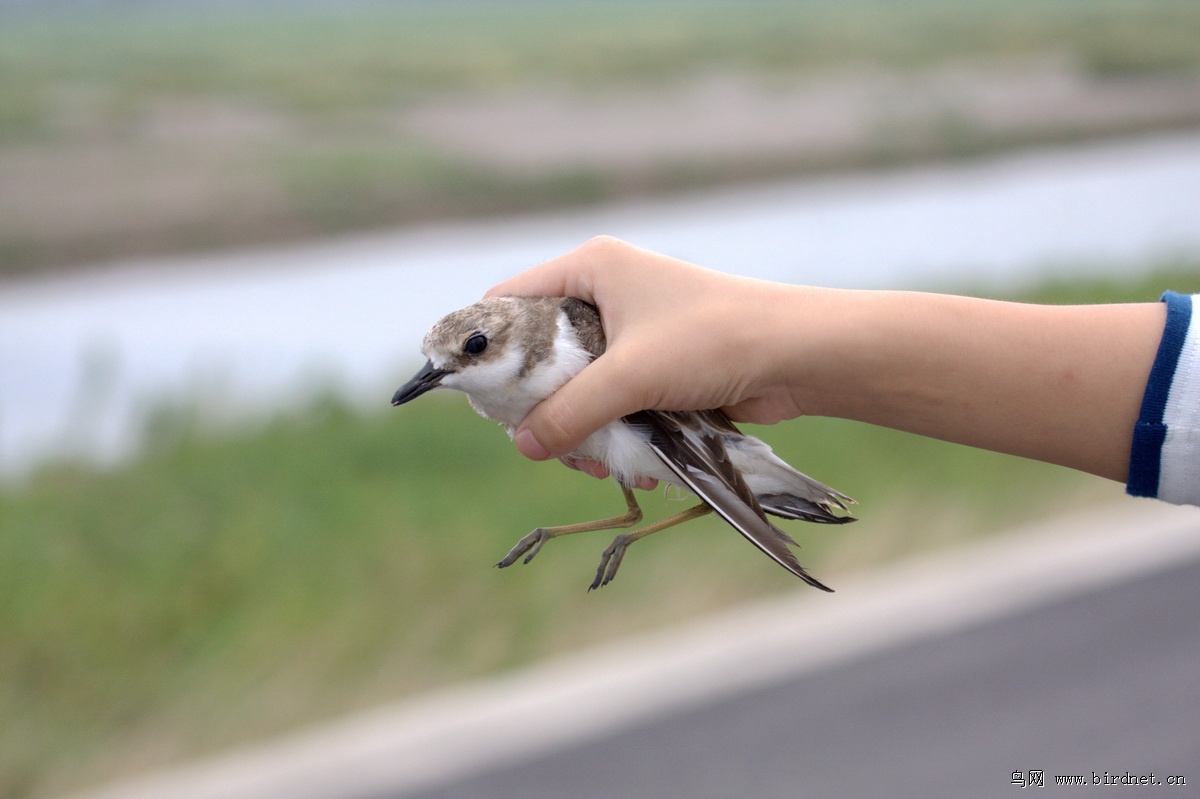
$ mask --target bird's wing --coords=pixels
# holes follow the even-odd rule
[[[640,411],[624,417],[625,423],[648,431],[650,445],[661,460],[683,483],[753,544],[786,569],[812,586],[827,591],[833,591],[806,572],[787,545],[792,539],[768,521],[761,507],[739,471],[733,467],[722,438],[733,425],[718,411],[692,412]]]

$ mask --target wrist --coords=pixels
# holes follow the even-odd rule
[[[798,409],[805,415],[834,417],[892,426],[900,415],[909,418],[937,413],[938,400],[929,389],[946,366],[941,355],[956,309],[943,306],[940,296],[911,292],[805,288],[799,293],[789,333],[788,359],[782,364]],[[957,298],[947,298],[950,307]]]
[[[779,287],[770,299],[760,305],[763,312],[754,319],[755,340],[746,351],[755,353],[760,359],[752,368],[758,382],[749,393],[760,398],[777,411],[770,414],[781,419],[802,416],[846,416],[847,399],[855,393],[864,370],[859,364],[864,358],[864,348],[857,344],[871,322],[866,292],[792,285]]]

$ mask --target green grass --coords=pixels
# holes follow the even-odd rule
[[[1021,294],[1021,299],[1032,302],[1051,304],[1090,304],[1141,301],[1157,301],[1166,289],[1186,294],[1200,293],[1200,264],[1180,259],[1164,263],[1160,268],[1133,278],[1116,277],[1080,279],[1056,278],[1045,281]],[[981,286],[959,292],[975,296],[1004,298],[1003,293]]]
[[[208,752],[621,635],[656,627],[749,599],[796,589],[797,583],[718,521],[705,519],[637,543],[610,587],[587,593],[607,532],[553,541],[531,564],[500,571],[491,566],[532,527],[611,515],[623,509],[617,489],[552,464],[534,464],[519,457],[498,427],[472,414],[462,397],[434,395],[405,408],[363,412],[330,398],[235,429],[211,429],[189,412],[164,408],[150,424],[146,450],[128,463],[106,469],[64,464],[43,469],[21,484],[0,491],[0,797],[36,796]],[[1115,485],[1058,468],[835,419],[802,419],[756,431],[792,463],[859,499],[860,522],[840,528],[790,523],[805,564],[832,585],[849,570],[968,538],[1120,493]],[[1182,264],[1141,281],[1048,286],[1033,295],[1045,301],[1154,299],[1164,287],[1200,292],[1200,269]],[[651,520],[683,507],[653,491],[642,496]]]
[[[465,164],[398,141],[371,143],[365,146],[320,148],[309,152],[284,151],[261,160],[285,191],[309,233],[334,233],[352,229],[396,224],[398,214],[409,222],[457,216],[464,217],[498,211],[514,212],[544,208],[548,197],[557,205],[585,205],[616,198],[621,192],[596,171],[587,170],[549,174],[544,176],[501,174],[480,165]]]
[[[1120,74],[1196,67],[1200,62],[1200,7],[1185,0],[1022,0],[1001,4],[967,0],[811,2],[686,2],[662,0],[648,3],[556,3],[351,5],[346,9],[299,9],[284,15],[261,10],[177,11],[13,15],[0,31],[0,137],[47,130],[64,91],[86,96],[105,119],[118,120],[157,97],[216,95],[244,98],[314,116],[401,103],[416,92],[475,89],[494,90],[537,81],[589,84],[670,79],[714,63],[758,72],[791,71],[865,62],[905,68],[951,58],[1066,52],[1097,73]]]

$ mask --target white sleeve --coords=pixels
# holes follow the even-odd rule
[[[1168,292],[1161,298],[1168,306],[1167,322],[1147,385],[1133,439],[1127,493],[1137,496],[1155,497],[1169,503],[1200,505],[1200,340],[1200,326],[1193,311],[1196,296],[1186,296]]]

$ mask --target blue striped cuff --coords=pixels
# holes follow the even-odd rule
[[[1167,304],[1167,321],[1146,388],[1138,420],[1135,426],[1126,492],[1132,496],[1157,497],[1161,470],[1161,452],[1168,428],[1164,422],[1164,413],[1175,373],[1191,321],[1192,309],[1191,297],[1168,291],[1160,299]]]

